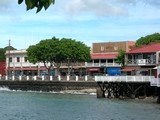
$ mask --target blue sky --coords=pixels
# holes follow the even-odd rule
[[[78,40],[83,42],[89,46],[91,46],[93,42],[107,42],[136,40],[141,37],[150,34],[157,32],[160,32],[160,0],[56,0],[56,3],[46,10],[42,10],[41,12],[37,14],[35,9],[26,12],[26,8],[24,4],[20,5],[16,4],[18,0],[0,0],[0,48],[4,47],[8,45],[8,40],[11,39],[11,45],[18,49],[26,49],[30,45],[38,43],[40,40],[50,38],[54,36],[60,38],[70,38]]]

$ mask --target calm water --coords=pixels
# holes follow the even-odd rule
[[[105,99],[97,99],[96,96],[92,95],[79,95],[63,94],[47,93],[25,92],[4,91],[0,91],[0,120],[160,120],[160,106],[153,102],[155,101],[133,100],[119,100],[111,99],[113,100]]]

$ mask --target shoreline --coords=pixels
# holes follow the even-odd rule
[[[92,95],[96,96],[96,89],[88,89],[74,90],[70,90],[54,91],[40,91],[24,90],[18,90],[10,89],[7,87],[0,87],[0,91],[4,91],[15,92],[26,92],[33,93],[31,92],[36,93],[43,93],[58,94],[64,94],[68,95],[66,94],[79,95]],[[157,97],[149,96],[151,97],[139,98],[132,99],[130,98],[113,98],[115,97],[107,98],[108,97],[104,98],[99,98],[102,99],[117,100],[121,100],[123,101],[130,100],[142,102],[151,103],[156,103]]]
[[[77,94],[75,93],[80,94],[95,94],[96,96],[96,89],[94,89],[88,88],[90,89],[86,89],[76,90],[63,90],[59,92],[61,92],[71,94]]]

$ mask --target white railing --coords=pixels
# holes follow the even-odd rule
[[[127,62],[127,64],[136,65],[151,65],[156,64],[156,59],[128,59]]]
[[[88,67],[94,67],[107,66],[122,66],[120,64],[116,63],[87,63],[86,61],[85,66]]]
[[[2,81],[3,80],[10,81],[8,80],[13,81],[26,81],[30,80],[35,81],[52,81],[56,80],[61,81],[88,81],[105,82],[136,82],[134,83],[139,82],[150,82],[150,86],[155,86],[160,87],[160,78],[158,78],[158,79],[153,76],[94,76],[96,77],[90,76],[80,76],[82,77],[78,76],[59,76],[61,75],[57,76],[28,76],[10,76],[12,77],[6,76],[0,76],[0,80]]]
[[[10,65],[10,67],[14,67],[12,68],[17,67],[35,67],[39,66],[44,67],[44,63],[37,63],[35,64],[27,62],[11,62]]]
[[[0,81],[52,81],[56,80],[61,81],[90,81],[94,82],[94,78],[92,75],[92,77],[87,75],[85,76],[67,76],[69,75],[65,76],[61,76],[59,75],[57,76],[0,76]]]
[[[98,82],[151,82],[154,78],[155,80],[154,76],[95,76],[95,81]]]
[[[160,78],[155,78],[150,81],[150,86],[155,86],[160,87]]]

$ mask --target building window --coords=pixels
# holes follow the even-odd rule
[[[108,63],[113,63],[113,59],[108,59]]]
[[[9,60],[9,62],[12,62],[12,57],[10,57]]]
[[[117,51],[118,51],[118,46],[114,46],[114,50]]]
[[[27,62],[28,60],[28,58],[26,57],[24,57],[24,61]]]
[[[132,59],[132,55],[129,54],[128,57],[128,59],[132,60],[130,59]]]
[[[20,62],[20,57],[17,57],[17,62]]]
[[[104,46],[101,46],[101,52],[105,51],[104,50]]]
[[[95,59],[94,62],[95,63],[99,63],[99,59]]]
[[[101,59],[101,63],[106,63],[106,59]]]

